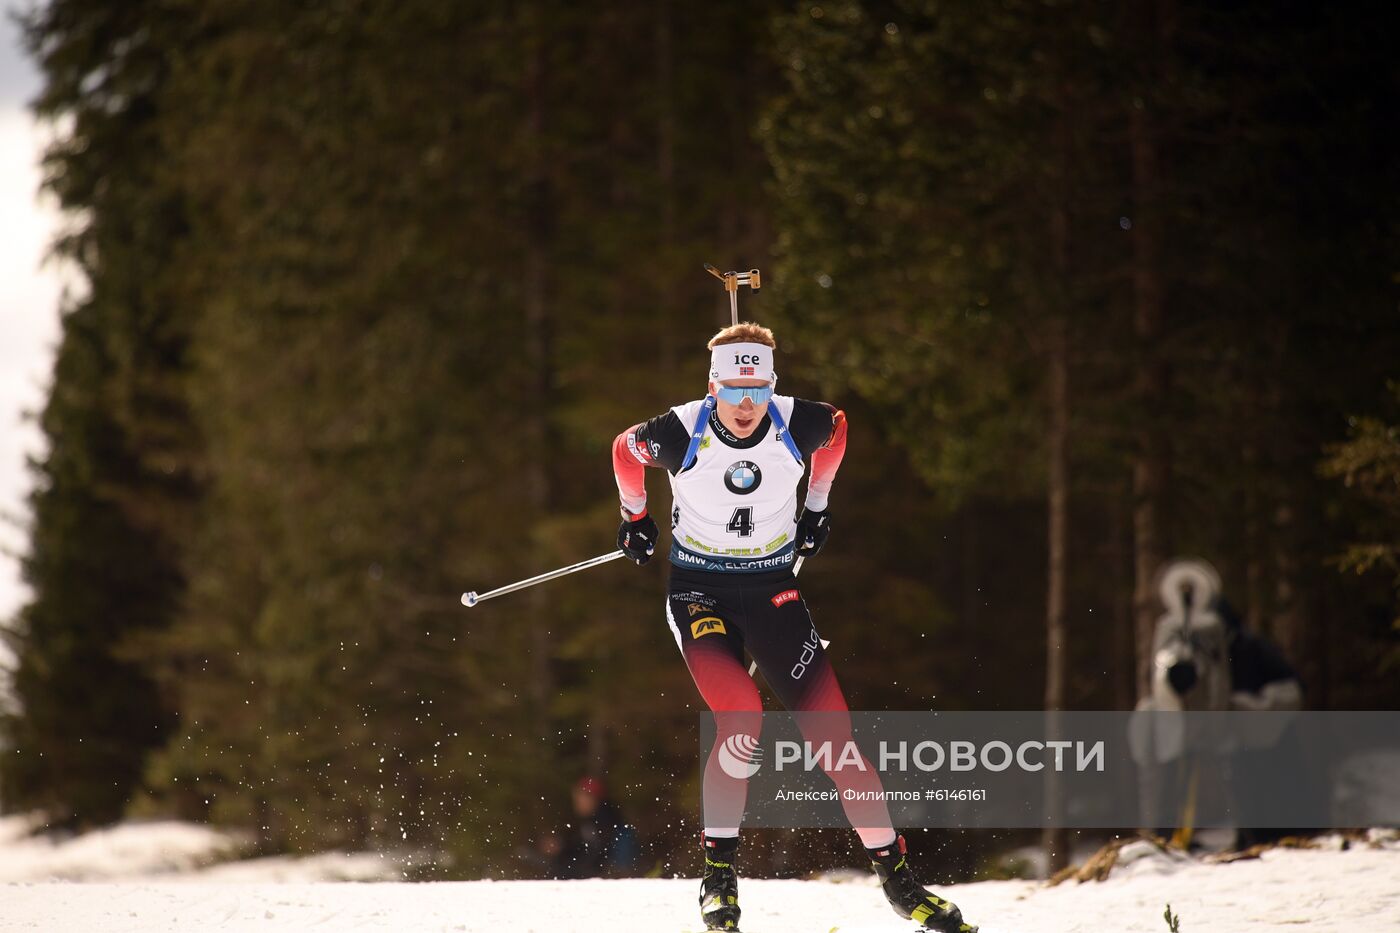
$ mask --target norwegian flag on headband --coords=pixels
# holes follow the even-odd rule
[[[710,367],[710,379],[717,382],[740,378],[770,381],[774,377],[773,362],[774,350],[763,344],[744,342],[718,345],[711,350]]]

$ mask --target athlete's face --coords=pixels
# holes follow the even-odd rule
[[[745,438],[751,435],[762,421],[769,403],[765,402],[756,405],[751,398],[746,397],[737,405],[726,402],[716,396],[716,412],[722,424],[732,433],[738,437]],[[718,384],[729,387],[758,387],[769,385],[765,379],[734,379],[724,381]],[[710,383],[710,392],[714,395],[716,383]]]

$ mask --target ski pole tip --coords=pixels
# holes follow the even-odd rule
[[[474,591],[462,593],[461,599],[461,603],[468,608],[473,607],[477,604],[479,598],[477,593]]]

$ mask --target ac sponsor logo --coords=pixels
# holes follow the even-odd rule
[[[697,602],[692,602],[687,605],[687,610],[691,618],[704,612],[710,611],[713,607],[712,605],[708,606]]]
[[[757,354],[735,354],[734,361],[736,365],[741,365],[745,364],[754,365],[761,363],[761,357]]]
[[[690,626],[692,638],[698,638],[712,634],[727,634],[723,621],[718,616],[706,616],[692,622]]]
[[[790,589],[779,593],[772,597],[771,601],[775,608],[780,607],[785,603],[799,599],[799,591],[796,589]]]

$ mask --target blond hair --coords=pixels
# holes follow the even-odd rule
[[[757,343],[776,350],[776,341],[770,329],[751,322],[742,322],[722,329],[708,342],[707,349],[712,350],[718,346],[739,343]]]

